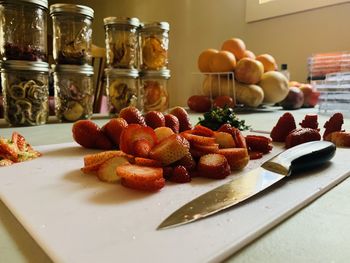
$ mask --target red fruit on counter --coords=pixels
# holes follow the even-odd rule
[[[172,114],[176,116],[178,118],[179,122],[179,130],[180,132],[193,129],[192,128],[192,125],[190,121],[189,116],[187,112],[184,108],[178,106],[174,108],[170,111],[170,114]]]
[[[129,125],[128,124],[125,119],[121,118],[114,118],[110,120],[101,128],[102,130],[113,143],[117,146],[119,146],[120,140],[120,135],[123,129],[127,127]]]
[[[215,154],[208,154],[201,156],[199,160],[197,169],[200,175],[206,177],[216,179],[222,179],[226,177],[230,174],[230,166],[227,160],[224,155],[213,153]]]
[[[96,143],[97,139],[99,139],[102,133],[104,135],[99,126],[93,122],[89,120],[79,120],[73,124],[72,129],[73,138],[77,143],[86,148],[96,148]]]
[[[190,97],[189,97],[187,101],[187,104],[190,109],[196,112],[206,112],[210,110],[211,106],[211,101],[209,97],[204,95],[194,95]]]
[[[206,127],[202,125],[199,124],[195,126],[192,131],[193,134],[203,136],[210,137],[214,136],[214,131],[209,128]]]
[[[302,128],[310,128],[314,129],[319,130],[318,127],[318,115],[316,114],[306,114],[304,118],[300,124]]]
[[[231,170],[240,170],[244,168],[248,163],[250,158],[249,157],[247,148],[226,148],[224,149],[219,149],[218,154],[221,154],[225,156],[230,166]]]
[[[218,132],[225,132],[231,134],[232,138],[233,137],[236,147],[241,148],[247,148],[247,144],[246,143],[245,138],[240,130],[234,127],[233,127],[229,124],[223,124],[218,130]]]
[[[292,147],[306,142],[315,141],[321,140],[321,136],[318,130],[313,129],[309,128],[297,128],[288,134],[288,135],[285,142],[286,144],[286,148],[290,148]]]
[[[282,115],[279,119],[277,123],[273,128],[270,134],[270,136],[274,142],[285,142],[286,138],[290,132],[296,129],[295,119],[291,113],[287,112]]]
[[[215,98],[213,102],[213,106],[223,108],[226,107],[224,106],[233,108],[235,105],[234,101],[232,97],[226,95],[222,95]]]
[[[190,142],[190,143],[194,143],[202,145],[211,145],[215,144],[215,138],[213,137],[209,137],[197,135],[193,134],[189,132],[184,132],[180,134]]]
[[[149,111],[151,112],[147,112],[144,117],[146,122],[147,126],[149,126],[154,129],[158,128],[159,127],[164,127],[165,125],[165,118],[162,112],[156,111]]]
[[[169,177],[169,181],[175,182],[178,183],[186,183],[191,181],[191,177],[188,172],[186,168],[185,167],[181,165],[178,165],[173,169],[172,176]]]
[[[303,106],[304,107],[308,108],[313,107],[318,103],[320,94],[312,85],[308,84],[301,84],[299,88],[303,93],[304,97],[304,101]]]
[[[250,151],[249,149],[248,155],[249,153],[249,158],[250,160],[254,160],[259,159],[263,157],[263,153],[262,152],[254,151]]]
[[[254,135],[247,135],[246,138],[246,142],[249,150],[252,151],[257,151],[263,153],[267,153],[271,151],[272,149],[272,144],[270,143],[273,141],[269,138],[264,136]]]
[[[139,140],[144,140],[148,141],[150,149],[154,147],[157,143],[157,137],[154,131],[151,127],[146,126],[142,126],[138,124],[130,124],[125,128],[124,128],[121,134],[120,139],[120,148],[123,152],[134,155],[135,153],[135,142]],[[139,156],[142,157],[146,157],[144,156]]]
[[[172,114],[167,114],[163,117],[165,117],[165,126],[173,130],[174,133],[179,133],[180,125],[178,118],[176,116]]]
[[[330,117],[330,118],[324,125],[325,130],[323,135],[323,139],[326,139],[329,133],[340,131],[342,130],[342,125],[344,121],[344,119],[342,113],[335,113],[335,114]]]
[[[184,166],[187,170],[188,171],[193,171],[196,167],[196,163],[194,159],[190,152],[188,152],[188,153],[174,164],[179,165],[180,165]]]
[[[140,111],[135,107],[131,106],[124,108],[120,111],[119,116],[120,118],[124,118],[127,122],[129,124],[138,124],[144,126],[146,126],[146,123],[144,118]]]
[[[101,131],[99,136],[98,137],[95,142],[95,148],[103,150],[110,150],[114,148],[115,148],[115,146],[113,142]]]

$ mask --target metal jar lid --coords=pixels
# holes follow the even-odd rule
[[[52,65],[52,70],[57,73],[76,73],[80,74],[93,75],[94,73],[94,69],[92,66],[88,65],[71,65],[60,64],[56,65]]]
[[[5,3],[3,4],[10,3],[12,4],[17,3],[23,3],[23,2],[35,4],[45,8],[48,9],[48,0],[0,0],[0,4],[1,4]]]
[[[141,27],[141,31],[146,31],[156,29],[161,29],[165,31],[169,31],[170,30],[170,26],[168,22],[152,22],[148,23],[142,23]]]
[[[60,13],[69,13],[82,14],[87,16],[91,18],[94,18],[94,10],[88,6],[71,4],[65,4],[57,3],[59,4],[54,4],[50,6],[50,15],[53,16]]]
[[[49,70],[49,64],[45,62],[33,62],[18,60],[10,60],[6,61],[3,61],[0,63],[1,71],[2,72],[9,70],[31,71],[35,71],[48,72]]]
[[[141,71],[140,73],[140,77],[151,78],[162,78],[169,79],[170,77],[170,70],[166,69],[162,69],[164,70],[149,70]]]
[[[132,17],[133,18],[125,17],[107,17],[103,19],[104,23],[105,26],[110,25],[117,25],[115,24],[122,25],[130,25],[136,27],[138,27],[140,24],[140,22],[138,18]]]
[[[136,78],[140,75],[139,74],[138,70],[134,69],[120,69],[110,68],[106,68],[105,71],[106,76],[111,77],[129,77]]]

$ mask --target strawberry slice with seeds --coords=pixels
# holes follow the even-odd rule
[[[323,135],[323,139],[326,139],[327,135],[333,132],[337,132],[342,130],[342,125],[344,121],[343,114],[341,113],[335,113],[335,114],[330,117],[330,118],[324,125],[325,130]]]
[[[163,168],[142,166],[134,164],[125,164],[117,167],[116,172],[121,178],[121,184],[127,187],[132,188],[137,190],[148,191],[156,191],[162,188],[165,184],[165,180],[163,177]]]
[[[227,148],[223,149],[219,149],[217,153],[225,156],[230,166],[231,170],[240,170],[244,168],[248,163],[250,158],[248,152],[247,148]]]
[[[290,132],[296,129],[295,119],[291,113],[287,112],[282,115],[279,119],[277,123],[273,128],[270,134],[270,136],[274,142],[285,142],[286,138]]]
[[[193,134],[189,132],[182,132],[181,135],[185,138],[191,143],[195,143],[203,145],[210,145],[215,144],[215,138],[213,137],[207,137]]]
[[[192,133],[196,135],[204,136],[209,137],[213,137],[214,135],[214,131],[209,128],[206,127],[202,125],[198,124],[199,125],[196,125],[192,131],[193,131]]]
[[[209,178],[218,179],[222,179],[226,177],[230,174],[230,167],[227,160],[223,155],[213,153],[215,154],[207,154],[202,156],[199,160],[197,169],[200,176],[209,177]]]
[[[12,135],[12,141],[17,147],[19,151],[25,151],[27,148],[27,143],[25,139],[22,135],[17,132],[13,132]]]
[[[135,157],[135,164],[138,165],[143,166],[158,167],[162,167],[161,161],[160,163],[159,161],[147,158],[139,157]]]
[[[102,163],[97,172],[97,176],[101,181],[110,182],[115,182],[119,180],[119,176],[116,172],[117,167],[121,166],[119,165],[129,164],[129,163],[128,159],[124,156],[115,156]]]

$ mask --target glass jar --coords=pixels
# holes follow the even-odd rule
[[[105,39],[107,55],[107,64],[115,68],[136,69],[138,66],[137,56],[138,50],[138,34],[137,29],[139,26],[139,19],[135,18],[121,17],[108,17],[104,18],[105,32]]]
[[[69,64],[80,65],[89,64],[91,60],[92,30],[92,24],[94,15],[94,11],[89,7],[80,5],[68,4],[54,4],[50,6],[50,13],[53,23],[53,58],[57,64]]]
[[[170,70],[164,69],[166,70],[154,71],[143,71],[140,73],[141,81],[141,88],[140,88],[142,107],[144,112],[155,111],[159,111],[163,112],[167,110],[169,106],[168,84],[168,81],[170,77]]]
[[[77,65],[54,65],[53,70],[55,97],[55,114],[59,121],[66,122],[73,122],[80,119],[90,119],[93,113],[94,92],[93,79],[93,67],[88,65],[79,66]]]
[[[48,2],[47,0],[2,0],[0,3],[0,56],[1,60],[15,60],[38,61],[42,61],[46,62],[48,57],[47,50],[47,24]]]
[[[146,70],[157,70],[166,69],[168,65],[168,58],[169,36],[169,23],[165,22],[155,22],[151,23],[142,25],[140,30],[141,46],[140,50],[141,54],[140,56],[141,62],[141,69]]]
[[[108,97],[108,102],[109,112],[111,116],[118,114],[122,109],[126,107],[131,106],[139,107],[138,80],[139,75],[137,70],[133,69],[118,69],[108,68],[105,69],[106,77],[106,93]]]
[[[49,93],[48,88],[49,68],[47,63],[43,62],[14,61],[3,61],[1,64],[1,75],[3,92],[4,114],[5,119],[11,126],[28,126],[41,125],[46,123],[49,115]]]

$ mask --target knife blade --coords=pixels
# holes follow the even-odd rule
[[[181,225],[192,222],[211,215],[235,205],[253,196],[281,180],[293,174],[313,168],[322,164],[332,159],[335,154],[336,148],[333,143],[326,141],[314,141],[301,144],[284,151],[265,162],[259,167],[208,192],[203,194],[184,205],[170,215],[158,226],[157,230],[168,228]]]

